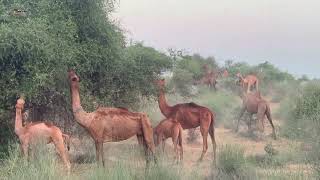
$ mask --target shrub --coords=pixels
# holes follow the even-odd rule
[[[202,88],[204,89],[200,89],[199,94],[198,96],[193,98],[192,100],[197,103],[210,109],[216,114],[216,120],[215,125],[219,124],[229,128],[233,127],[234,120],[239,111],[237,109],[241,104],[241,102],[231,93],[222,91],[218,91],[214,93],[206,88]]]
[[[218,155],[218,173],[216,178],[219,179],[256,179],[256,173],[254,169],[248,164],[244,154],[244,149],[240,147],[232,145],[227,145],[222,148]]]
[[[294,138],[313,138],[320,134],[320,110],[319,112],[320,106],[320,82],[309,82],[294,98],[290,97],[286,102],[288,104],[284,105],[282,103],[281,111],[287,111],[287,113],[284,113],[285,122],[281,132],[287,137]]]

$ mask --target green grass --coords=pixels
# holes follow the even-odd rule
[[[237,115],[239,114],[239,107],[241,106],[241,102],[239,98],[231,92],[227,91],[223,91],[223,90],[215,92],[207,88],[203,88],[199,90],[198,96],[194,97],[192,100],[197,103],[203,106],[207,107],[216,113],[216,123],[219,125],[223,125],[227,128],[232,128],[234,125],[234,120],[237,119]]]
[[[233,145],[227,145],[223,147],[222,148],[218,155],[218,167],[217,172],[215,176],[216,179],[258,179],[257,174],[253,166],[251,166],[248,162],[244,154],[244,149],[241,147]]]

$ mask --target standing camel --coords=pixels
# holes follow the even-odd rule
[[[166,101],[164,89],[165,85],[165,80],[163,79],[157,81],[157,85],[159,89],[159,95],[158,99],[159,107],[163,115],[168,119],[172,119],[172,120],[180,123],[183,129],[192,129],[200,126],[201,134],[203,138],[203,150],[199,161],[202,161],[204,156],[206,153],[208,148],[207,139],[208,133],[209,133],[212,141],[213,147],[214,158],[216,161],[216,144],[214,132],[215,114],[205,107],[201,106],[194,103],[189,103],[177,104],[173,106],[169,106]]]
[[[263,132],[264,130],[264,119],[266,115],[267,117],[267,118],[272,127],[273,134],[273,138],[276,139],[276,135],[274,126],[272,120],[271,114],[271,110],[268,102],[261,97],[260,92],[257,92],[253,93],[244,93],[242,97],[243,104],[240,112],[240,116],[239,116],[237,125],[236,130],[236,132],[238,132],[240,120],[246,110],[250,115],[250,119],[248,125],[249,132],[251,129],[251,125],[253,118],[253,114],[257,114],[258,124],[259,129]]]
[[[146,162],[148,166],[150,161],[149,155],[151,154],[156,162],[154,154],[155,148],[153,138],[153,130],[150,123],[149,119],[146,114],[142,113],[138,113],[130,112],[123,108],[109,108],[99,107],[96,111],[88,113],[82,108],[80,100],[79,87],[79,78],[73,70],[68,72],[70,84],[70,88],[72,97],[72,108],[75,119],[79,124],[87,130],[95,142],[96,152],[96,157],[99,164],[102,162],[103,167],[104,163],[103,142],[117,142],[121,141],[126,140],[134,136],[137,136],[139,144],[143,145],[145,151],[146,157]]]
[[[248,94],[252,88],[252,86],[255,86],[256,91],[259,91],[259,82],[258,78],[254,75],[248,75],[244,78],[240,73],[236,73],[238,74],[236,75],[239,80],[240,83],[244,91],[245,89]]]
[[[49,144],[49,143],[53,142],[56,148],[64,163],[68,170],[69,171],[71,167],[68,155],[65,150],[64,142],[64,138],[66,138],[66,142],[69,150],[69,140],[68,136],[62,133],[60,129],[52,124],[47,122],[43,122],[29,123],[25,126],[22,125],[22,110],[23,112],[25,101],[21,98],[17,100],[16,108],[15,127],[15,133],[19,138],[20,142],[20,146],[24,156],[28,159],[28,152],[30,144],[40,143],[39,142],[39,141],[43,141]]]
[[[200,80],[196,81],[195,80],[195,84],[202,84],[206,85],[210,88],[214,88],[214,90],[218,90],[216,89],[217,79],[216,75],[213,71],[209,73],[206,73]]]
[[[171,137],[173,142],[176,159],[182,161],[183,159],[183,153],[182,136],[182,132],[183,130],[179,122],[174,121],[171,119],[163,119],[154,129],[154,135],[155,145],[158,146],[161,142],[163,150],[162,148],[163,153],[164,152],[165,144],[165,140]],[[180,151],[178,151],[178,150],[178,145],[180,149]]]

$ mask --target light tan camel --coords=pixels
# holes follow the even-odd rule
[[[209,132],[212,142],[213,146],[214,160],[216,160],[216,144],[214,132],[215,114],[206,107],[200,106],[194,103],[189,103],[177,104],[173,106],[169,106],[166,101],[164,89],[165,85],[165,80],[163,79],[156,82],[159,89],[159,95],[158,99],[159,107],[163,115],[168,119],[172,119],[172,120],[180,123],[183,129],[192,129],[200,126],[201,134],[203,138],[203,150],[199,161],[202,161],[206,153],[208,148],[207,139]]]
[[[148,117],[145,113],[138,113],[130,112],[123,108],[109,108],[99,107],[96,111],[88,113],[82,107],[80,102],[79,85],[79,78],[73,70],[70,70],[68,73],[70,83],[70,87],[72,98],[72,104],[73,114],[76,121],[88,131],[95,142],[96,150],[96,155],[98,163],[104,164],[103,142],[117,142],[125,140],[131,138],[129,137],[137,136],[139,144],[143,145],[146,155],[146,162],[149,166],[150,158],[150,152],[155,162],[156,160],[154,154],[155,148],[153,138],[153,130],[150,121]]]
[[[163,119],[154,129],[154,135],[155,145],[158,146],[161,142],[162,146],[162,150],[164,153],[165,144],[165,140],[171,137],[174,147],[175,157],[178,161],[182,161],[183,159],[183,152],[182,137],[182,133],[183,129],[180,124],[179,122],[174,121],[171,119]],[[179,151],[178,149],[179,147]]]
[[[25,101],[21,98],[17,100],[16,108],[15,127],[15,132],[18,137],[19,137],[20,142],[20,146],[25,157],[27,158],[28,156],[28,151],[30,144],[40,143],[39,142],[39,141],[43,141],[49,144],[49,143],[53,142],[56,148],[64,163],[68,170],[69,171],[71,167],[69,159],[68,154],[65,149],[64,144],[64,138],[68,139],[69,136],[62,133],[60,129],[52,124],[53,123],[43,122],[30,123],[26,126],[23,126],[22,119],[22,110],[23,112]]]
[[[239,80],[241,87],[242,85],[243,90],[247,90],[246,91],[248,94],[254,85],[257,92],[258,90],[259,92],[259,82],[258,78],[254,75],[248,75],[244,78],[240,73],[236,73],[238,74],[236,75]]]
[[[256,92],[254,93],[245,93],[242,95],[242,99],[243,103],[238,120],[237,126],[236,128],[236,132],[238,132],[240,120],[244,113],[247,112],[250,114],[250,119],[248,124],[248,128],[250,132],[251,130],[251,125],[253,118],[253,114],[257,114],[258,124],[259,130],[263,132],[264,130],[264,119],[266,115],[267,117],[267,118],[272,127],[273,133],[273,138],[276,139],[276,135],[274,126],[272,120],[271,114],[271,110],[268,102],[261,97],[260,92]]]

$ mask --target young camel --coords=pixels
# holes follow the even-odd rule
[[[153,138],[153,130],[150,123],[149,119],[146,114],[142,113],[136,113],[130,112],[123,108],[109,108],[99,107],[96,111],[88,113],[82,108],[80,100],[79,87],[79,78],[73,70],[68,72],[70,84],[70,88],[72,97],[72,104],[73,114],[77,122],[88,131],[91,136],[95,142],[96,150],[96,157],[99,164],[102,163],[103,167],[105,163],[104,164],[103,142],[117,142],[121,141],[126,140],[134,136],[137,136],[139,144],[143,145],[145,151],[146,157],[146,162],[148,167],[150,160],[150,152],[153,157],[156,163],[156,159],[154,155],[155,148]]]
[[[167,119],[171,119],[176,122],[180,123],[183,129],[192,129],[200,126],[201,134],[203,138],[203,150],[199,161],[202,161],[206,153],[208,148],[207,139],[209,132],[212,141],[214,157],[214,160],[216,160],[216,144],[214,132],[215,114],[205,107],[198,105],[194,103],[189,103],[177,104],[173,106],[169,106],[167,103],[164,90],[165,86],[165,80],[163,79],[156,82],[159,89],[159,95],[158,99],[159,107],[162,113]]]
[[[245,89],[247,94],[248,93],[249,93],[253,86],[255,86],[256,91],[259,91],[259,82],[258,78],[254,75],[248,75],[244,78],[240,73],[236,73],[238,74],[236,75],[239,80],[240,83],[244,91]]]
[[[254,92],[256,93],[251,93],[243,94],[242,99],[243,103],[238,120],[236,131],[238,133],[240,120],[246,110],[250,115],[250,119],[248,125],[249,132],[251,129],[251,125],[253,118],[253,114],[257,114],[258,122],[258,126],[260,131],[264,132],[264,119],[266,115],[267,117],[267,118],[272,127],[273,134],[272,132],[272,134],[274,139],[276,139],[276,135],[274,126],[272,120],[271,114],[271,110],[268,102],[261,97],[260,92]]]
[[[65,150],[64,143],[64,138],[66,138],[68,143],[69,136],[62,133],[60,129],[52,124],[47,122],[43,122],[29,123],[25,126],[22,125],[22,110],[23,112],[25,101],[21,98],[17,100],[16,108],[15,127],[15,132],[16,134],[19,138],[20,142],[20,146],[25,157],[28,158],[28,151],[30,144],[34,144],[40,141],[44,141],[49,144],[49,143],[53,142],[56,148],[64,163],[68,170],[69,171],[71,167],[69,159],[68,154]],[[69,145],[66,146],[68,146],[68,150],[69,149]]]
[[[165,140],[171,137],[174,147],[175,156],[178,161],[182,161],[183,159],[183,153],[182,136],[182,132],[183,130],[180,124],[180,123],[177,122],[172,120],[173,119],[163,119],[154,129],[154,134],[155,146],[158,146],[161,142],[162,146],[162,150],[164,153],[165,144]],[[178,151],[178,147],[179,145],[179,149]]]

